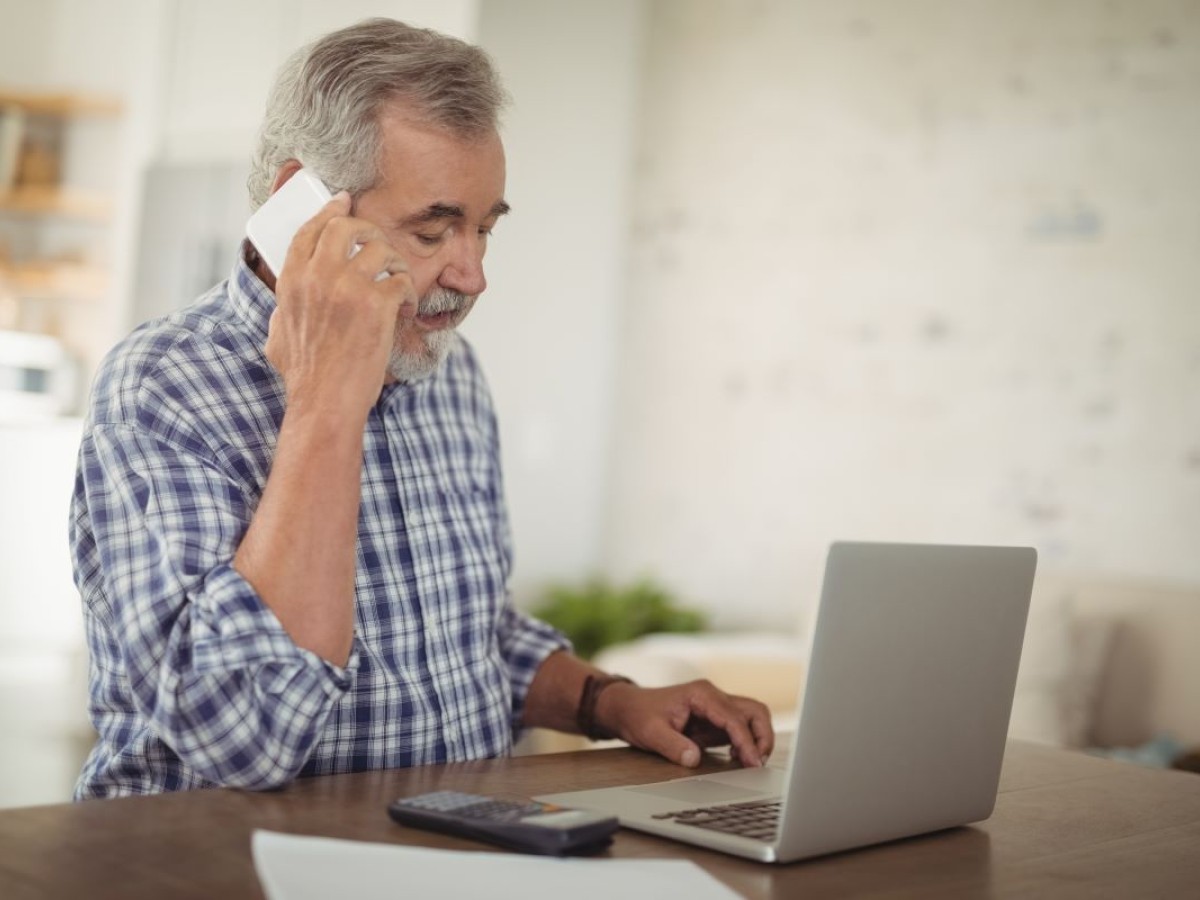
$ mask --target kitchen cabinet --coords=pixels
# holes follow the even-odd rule
[[[81,181],[72,155],[80,152],[96,154],[96,146],[79,148],[77,130],[113,145],[124,106],[117,96],[73,92],[0,89],[0,331],[29,332],[61,340],[70,356],[94,360],[100,351],[92,346],[87,329],[72,328],[75,304],[103,307],[111,297],[111,232],[115,185]],[[60,412],[74,412],[77,396]]]

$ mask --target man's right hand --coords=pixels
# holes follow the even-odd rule
[[[351,199],[342,191],[296,233],[276,284],[277,307],[270,321],[265,354],[285,383],[289,408],[295,404],[333,411],[365,413],[377,401],[395,340],[398,318],[416,316],[418,298],[404,261],[376,225],[350,215]]]

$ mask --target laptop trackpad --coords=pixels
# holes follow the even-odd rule
[[[702,778],[692,778],[641,787],[632,787],[627,789],[635,792],[659,796],[692,804],[722,803],[750,799],[761,796],[758,791],[722,784]]]

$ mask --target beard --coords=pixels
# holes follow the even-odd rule
[[[430,376],[438,369],[458,341],[456,329],[474,304],[477,297],[442,288],[435,287],[418,302],[418,315],[423,316],[446,312],[454,313],[453,325],[445,328],[423,332],[410,325],[421,345],[417,350],[402,350],[404,338],[401,332],[407,320],[398,320],[395,343],[387,367],[388,372],[396,381],[404,383],[421,380]]]

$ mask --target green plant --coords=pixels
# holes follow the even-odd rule
[[[533,611],[535,615],[564,632],[574,645],[576,654],[588,660],[604,647],[656,632],[695,632],[704,630],[707,624],[704,613],[680,607],[668,592],[647,578],[625,587],[614,586],[602,578],[592,578],[580,585],[550,585]]]

